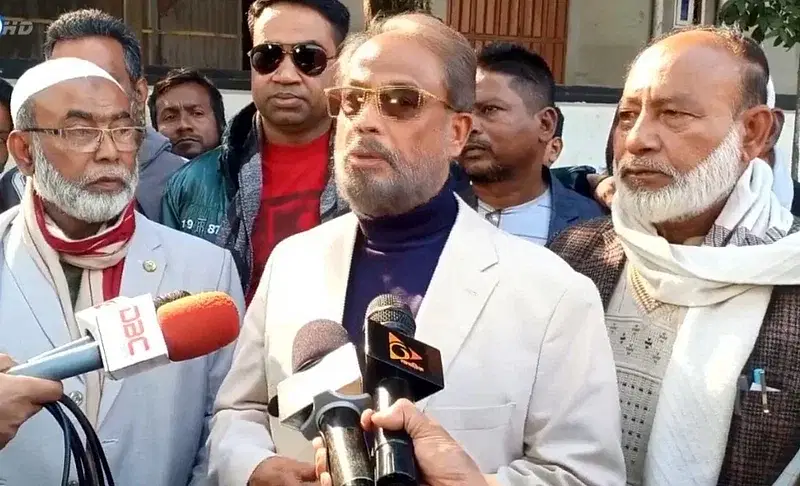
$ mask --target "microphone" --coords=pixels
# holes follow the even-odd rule
[[[59,381],[103,368],[111,379],[119,380],[174,361],[184,361],[211,353],[234,341],[239,334],[239,315],[236,305],[230,296],[222,292],[207,292],[191,295],[183,290],[153,299],[149,294],[131,298],[119,297],[76,313],[77,323],[85,337],[31,359],[8,370],[7,374],[28,376]]]
[[[443,389],[444,383],[441,355],[439,350],[413,339],[416,331],[416,324],[410,308],[393,294],[381,294],[371,301],[367,309],[365,321],[365,366],[364,381],[365,389],[374,390],[373,397],[376,411],[384,410],[401,398],[406,398],[415,403]],[[388,431],[378,427],[375,432],[374,448],[375,464],[375,486],[411,486],[419,483],[412,441],[406,431]]]
[[[355,347],[349,340],[346,330],[338,323],[328,320],[315,320],[303,326],[296,335],[292,347],[292,375],[278,384],[276,396],[271,399],[268,408],[270,414],[279,418],[282,424],[300,431],[308,441],[319,435],[324,439],[328,455],[329,469],[334,486],[374,486],[373,473],[369,454],[360,421],[361,413],[372,404],[370,395],[362,392],[360,367]]]

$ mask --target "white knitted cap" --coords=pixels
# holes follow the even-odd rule
[[[82,59],[74,58],[58,58],[43,62],[27,70],[17,81],[12,92],[10,107],[12,119],[17,124],[17,116],[20,109],[27,100],[36,94],[59,83],[74,79],[93,77],[98,77],[106,79],[112,82],[124,92],[120,84],[108,73],[93,63]]]

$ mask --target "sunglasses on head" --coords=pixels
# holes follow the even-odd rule
[[[313,43],[300,43],[292,45],[287,45],[276,43],[263,43],[254,47],[248,54],[252,68],[262,75],[270,74],[276,71],[285,57],[289,55],[293,63],[299,71],[308,76],[318,76],[327,69],[328,61],[332,59],[321,46]]]
[[[375,89],[348,86],[329,88],[325,90],[328,112],[331,117],[336,118],[340,112],[349,118],[357,116],[372,98],[375,102],[381,115],[385,117],[397,120],[410,120],[418,117],[427,100],[432,100],[443,104],[446,108],[451,109],[449,104],[444,100],[420,88],[412,86],[386,86]]]

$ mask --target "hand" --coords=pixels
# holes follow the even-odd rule
[[[55,402],[61,398],[63,391],[62,383],[34,378],[19,376],[10,376],[3,372],[15,365],[12,359],[6,355],[0,353],[0,406],[0,449],[4,448],[15,436],[20,426],[31,417],[40,411],[44,404]]]
[[[594,189],[595,200],[599,203],[607,208],[610,208],[612,203],[615,192],[615,179],[612,175],[601,180]]]
[[[317,483],[317,476],[314,465],[297,461],[286,457],[278,456],[272,456],[259,464],[252,474],[247,484],[249,486],[299,486],[305,484],[313,484]]]
[[[390,430],[406,430],[413,441],[415,456],[421,477],[421,482],[430,486],[469,486],[478,485],[483,486],[487,484],[477,465],[453,438],[438,424],[418,410],[409,400],[401,399],[386,411],[376,413],[371,410],[366,410],[362,416],[362,427],[368,432],[380,427]],[[322,486],[332,486],[331,476],[327,471],[327,453],[321,438],[316,438],[313,442],[315,449],[315,464]]]

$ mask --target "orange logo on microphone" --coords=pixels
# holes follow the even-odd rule
[[[403,364],[420,372],[424,372],[424,368],[413,361],[421,361],[423,358],[416,352],[408,347],[405,343],[392,333],[390,331],[389,336],[389,355],[391,359],[399,361]]]

